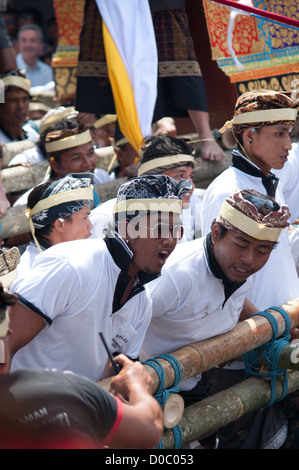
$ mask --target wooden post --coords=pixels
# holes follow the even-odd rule
[[[201,401],[186,408],[183,416],[179,424],[182,435],[182,445],[186,444],[215,431],[221,427],[235,421],[242,416],[248,413],[259,409],[266,406],[270,402],[271,396],[271,385],[269,381],[258,377],[252,377],[236,385]],[[299,372],[293,371],[288,374],[288,394],[289,394],[299,389]],[[162,440],[164,449],[172,449],[175,445],[174,435],[171,429],[164,431]],[[276,383],[276,399],[282,396],[283,389],[282,379],[280,376]]]

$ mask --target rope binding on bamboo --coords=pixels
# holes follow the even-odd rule
[[[269,342],[242,355],[245,363],[245,371],[247,376],[254,375],[263,377],[271,380],[271,398],[269,402],[265,407],[266,408],[270,406],[275,402],[281,401],[287,395],[288,387],[287,370],[282,368],[278,367],[279,356],[282,350],[289,342],[290,335],[289,332],[291,323],[290,318],[286,311],[278,307],[272,307],[268,310],[277,310],[284,318],[286,326],[284,334],[278,339],[276,339],[278,331],[278,324],[276,318],[267,310],[257,313],[251,316],[261,315],[268,319],[273,329],[273,336]],[[276,381],[279,376],[283,376],[283,391],[281,397],[276,401]],[[265,358],[266,360],[269,371],[268,373],[261,373],[260,358]]]
[[[147,360],[142,363],[150,366],[154,368],[158,375],[159,379],[159,386],[157,392],[153,395],[159,403],[162,408],[165,404],[170,395],[179,391],[178,385],[181,379],[182,375],[182,371],[181,366],[179,362],[174,356],[168,354],[164,354]],[[174,370],[175,374],[175,378],[173,386],[168,388],[164,388],[165,374],[164,368],[158,360],[159,359],[163,359],[169,362],[172,366]],[[174,447],[176,449],[180,449],[182,441],[182,433],[178,424],[171,429],[174,435],[175,442]],[[157,447],[159,449],[163,448],[163,444],[162,439],[160,443]]]

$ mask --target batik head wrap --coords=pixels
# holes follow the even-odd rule
[[[277,242],[282,229],[289,226],[288,220],[290,216],[290,212],[288,206],[281,206],[271,197],[253,190],[237,190],[228,197],[222,206],[220,213],[216,220],[229,230],[246,233],[256,239]]]
[[[140,164],[137,172],[138,176],[149,174],[158,174],[168,169],[188,165],[194,167],[194,159],[195,149],[193,145],[187,143],[182,139],[181,139],[167,135],[160,135],[152,138],[145,143],[141,149],[140,160]]]
[[[71,215],[86,206],[93,198],[93,187],[91,183],[93,176],[91,173],[77,173],[70,174],[56,181],[53,181],[46,189],[40,198],[39,202],[31,209],[27,209],[26,214],[29,219],[30,230],[37,245],[40,248],[35,236],[35,228],[40,229],[52,223],[59,218],[64,218]]]
[[[30,80],[20,73],[16,71],[12,71],[0,77],[5,87],[13,86],[16,87],[20,88],[24,91],[29,95],[30,95],[30,90],[31,84]]]
[[[258,90],[244,93],[238,98],[235,107],[234,116],[232,120],[226,122],[224,126],[220,129],[222,133],[231,128],[236,138],[247,128],[259,128],[275,124],[283,124],[292,125],[296,121],[297,113],[296,105],[286,94],[271,90]]]
[[[138,216],[148,214],[152,212],[171,212],[181,214],[182,210],[182,196],[191,190],[193,184],[188,180],[182,180],[178,182],[166,175],[147,175],[133,178],[121,185],[118,191],[116,203],[114,209],[115,222],[117,222],[119,214],[123,214],[122,220],[130,220]]]

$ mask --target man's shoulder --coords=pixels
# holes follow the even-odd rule
[[[46,63],[39,59],[37,61],[37,65],[40,69],[47,70],[52,70],[52,67]]]

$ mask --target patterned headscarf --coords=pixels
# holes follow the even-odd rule
[[[167,135],[160,135],[153,137],[145,143],[141,149],[140,159],[140,163],[137,174],[140,176],[146,174],[158,174],[168,169],[188,165],[194,167],[194,159],[195,149],[193,145],[187,143],[182,139],[181,139]]]
[[[227,198],[222,207],[219,215],[215,221],[221,223],[226,229],[245,233],[257,239],[272,241],[276,242],[278,238],[282,228],[288,227],[289,223],[290,212],[288,206],[281,206],[271,197],[253,190],[237,190]]]
[[[87,205],[93,198],[93,194],[91,182],[93,175],[89,173],[76,173],[74,174],[70,174],[56,181],[53,181],[47,188],[42,195],[39,202],[31,209],[29,211],[35,228],[40,229],[52,223],[58,218],[64,218],[78,211]],[[81,188],[90,188],[90,192],[82,192],[82,197],[78,199],[79,193],[71,193],[69,192]],[[49,207],[38,210],[38,204],[46,199],[49,203]],[[68,193],[66,197],[70,200],[64,201],[58,195],[55,200],[52,196],[57,195],[63,193]]]
[[[40,246],[35,238],[35,228],[40,229],[52,223],[59,218],[64,218],[71,215],[86,206],[93,198],[93,187],[91,183],[93,176],[91,173],[77,173],[70,174],[56,181],[49,185],[40,198],[39,202],[31,209],[27,209],[26,214],[29,219],[29,223],[32,235],[38,247]]]
[[[118,191],[117,198],[117,202],[114,208],[114,212],[115,216],[121,213],[125,214],[125,220],[130,220],[138,215],[143,215],[147,213],[161,211],[174,212],[180,214],[182,210],[182,196],[191,190],[193,184],[188,180],[182,180],[178,183],[172,178],[166,175],[150,175],[133,178],[121,185]]]
[[[243,93],[238,99],[235,106],[234,116],[232,120],[227,122],[219,132],[223,132],[231,127],[236,137],[242,133],[244,129],[252,127],[255,128],[259,128],[275,124],[283,124],[292,125],[296,119],[297,113],[296,105],[286,94],[271,90],[260,90]],[[241,119],[236,117],[248,113],[252,113],[258,111],[268,111],[268,113],[257,113],[244,116],[243,122],[237,122]]]

